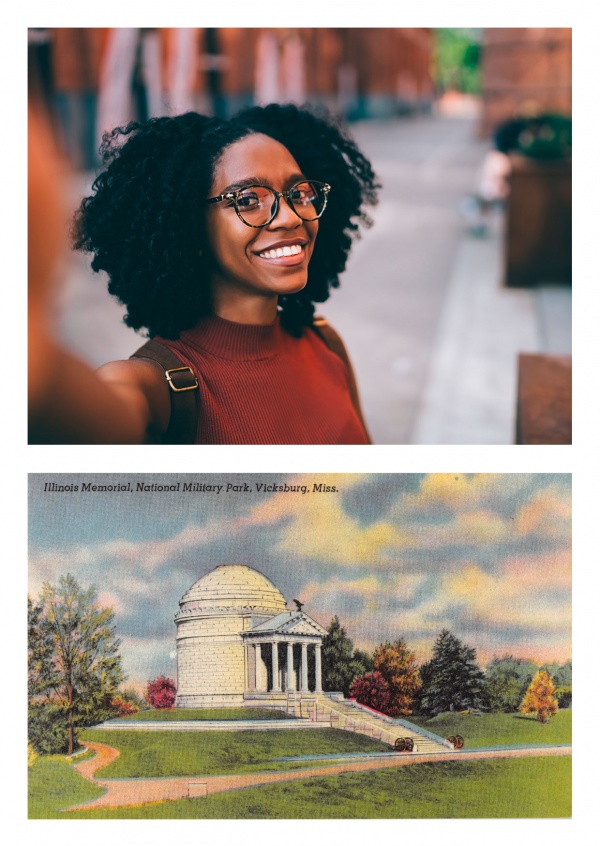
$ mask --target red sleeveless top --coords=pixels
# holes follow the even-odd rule
[[[199,415],[196,444],[368,444],[368,439],[350,397],[347,368],[341,358],[330,350],[316,332],[306,327],[301,338],[294,338],[282,328],[279,319],[269,325],[238,324],[210,314],[193,329],[182,332],[178,340],[156,338],[196,372],[199,383]]]

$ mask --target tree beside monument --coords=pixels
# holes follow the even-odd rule
[[[71,574],[59,578],[58,586],[45,582],[38,600],[28,599],[28,649],[29,739],[36,751],[46,753],[75,752],[78,728],[93,725],[113,715],[111,700],[124,677],[121,667],[120,642],[116,635],[113,609],[99,606],[96,588],[83,589]]]

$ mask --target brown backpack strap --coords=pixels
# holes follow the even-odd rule
[[[369,443],[372,443],[370,438],[362,412],[355,375],[348,354],[341,338],[331,326],[326,319],[319,316],[315,316],[312,326],[313,330],[319,335],[329,349],[341,358],[346,366],[348,374],[349,389],[351,400],[365,431]]]
[[[171,405],[171,412],[168,426],[162,440],[163,444],[195,444],[199,410],[199,388],[197,376],[189,366],[184,365],[177,355],[157,340],[150,340],[130,356],[130,358],[144,358],[156,362],[163,370],[170,389]]]

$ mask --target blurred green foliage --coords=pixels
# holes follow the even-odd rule
[[[481,80],[480,67],[481,48],[479,30],[469,29],[441,28],[435,30],[434,67],[435,82],[442,92],[451,89],[470,94],[479,94]]]

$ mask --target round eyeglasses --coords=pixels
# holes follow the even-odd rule
[[[237,215],[244,224],[253,228],[260,228],[269,224],[278,214],[280,199],[284,199],[299,218],[305,221],[314,221],[321,217],[326,207],[330,188],[329,184],[313,180],[296,182],[288,191],[278,192],[269,186],[259,185],[252,185],[227,192],[207,200],[208,204],[229,200],[234,207]]]

